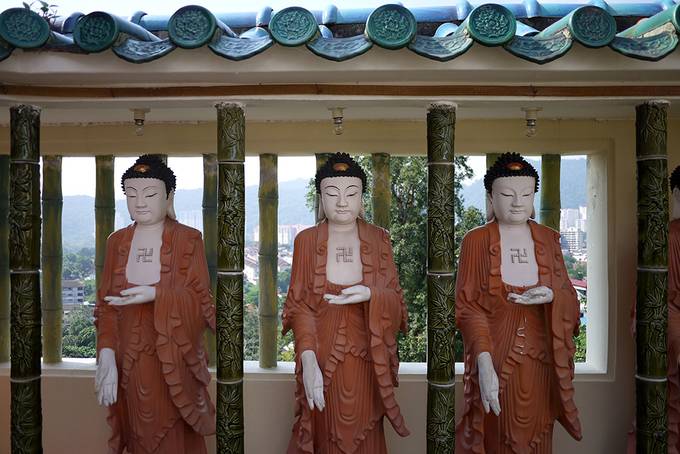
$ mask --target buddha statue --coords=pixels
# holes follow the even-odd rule
[[[388,232],[363,220],[360,216],[362,209],[362,195],[366,188],[366,176],[363,170],[348,154],[336,153],[317,172],[315,180],[316,189],[325,218],[315,226],[299,233],[295,240],[290,285],[283,311],[283,334],[292,329],[295,339],[296,383],[295,402],[295,422],[287,453],[362,454],[386,454],[383,421],[385,415],[400,436],[409,435],[394,394],[394,388],[398,383],[397,331],[406,331],[407,314],[394,261]]]
[[[108,422],[113,432],[108,444],[110,453],[152,454],[206,454],[204,436],[215,433],[215,410],[207,391],[211,378],[207,365],[207,355],[203,345],[203,333],[208,326],[215,331],[215,311],[210,292],[210,282],[201,232],[177,222],[172,207],[176,182],[173,172],[158,158],[146,155],[139,158],[122,176],[122,185],[133,224],[111,234],[107,241],[105,262],[97,295],[95,314],[98,360],[95,381],[95,388],[98,402],[109,409]]]
[[[552,433],[555,420],[559,421],[573,438],[581,440],[581,428],[574,402],[573,378],[575,345],[573,339],[578,333],[580,313],[576,293],[571,284],[563,260],[558,233],[533,221],[534,213],[533,203],[539,180],[536,170],[517,153],[504,153],[489,169],[484,178],[487,200],[488,223],[467,233],[463,240],[460,253],[456,286],[456,320],[463,337],[465,354],[464,393],[465,404],[462,419],[456,429],[456,454],[552,454]]]

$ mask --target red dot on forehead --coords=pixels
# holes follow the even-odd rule
[[[518,162],[510,162],[512,163],[508,163],[506,166],[507,169],[513,171],[518,171],[523,169],[524,167],[524,165],[522,163]]]

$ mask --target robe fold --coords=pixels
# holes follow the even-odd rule
[[[326,222],[300,232],[295,239],[290,285],[283,311],[283,334],[292,329],[295,337],[296,366],[295,419],[292,436],[287,450],[288,454],[314,453],[319,454],[386,454],[382,419],[386,415],[396,432],[403,437],[409,434],[394,395],[394,389],[398,384],[398,363],[396,335],[399,330],[406,331],[407,313],[394,262],[389,234],[382,228],[357,220],[363,276],[361,283],[371,289],[370,301],[356,304],[334,305],[323,299],[324,293],[338,294],[345,287],[329,282],[326,277],[328,226]],[[305,350],[314,351],[324,378],[325,409],[321,412],[309,409],[303,385],[300,355]]]
[[[456,429],[456,453],[461,454],[542,454],[551,452],[552,429],[556,418],[576,440],[581,440],[581,428],[573,398],[574,355],[575,351],[573,336],[578,334],[580,311],[576,293],[569,280],[561,252],[558,233],[529,220],[539,277],[537,285],[552,288],[554,298],[551,304],[528,306],[511,303],[506,299],[509,292],[522,292],[527,289],[514,287],[501,282],[501,244],[498,224],[494,221],[471,231],[464,238],[461,248],[456,285],[456,323],[462,334],[465,348],[464,397],[465,401],[462,419]],[[484,351],[490,352],[499,381],[500,416],[485,414],[480,396],[477,366],[477,356]]]
[[[120,454],[126,451],[135,454],[155,453],[162,454],[205,453],[206,449],[203,436],[215,433],[215,409],[209,397],[207,388],[211,378],[207,365],[207,355],[203,343],[203,333],[208,326],[215,331],[215,310],[210,293],[210,282],[201,233],[166,217],[160,253],[160,280],[156,285],[156,297],[154,302],[124,306],[111,306],[103,300],[106,295],[118,296],[121,290],[136,286],[127,281],[125,272],[135,224],[114,232],[108,239],[102,281],[98,291],[95,312],[95,324],[97,328],[97,349],[110,348],[115,351],[118,374],[118,401],[109,407],[108,422],[112,429],[112,435],[109,441],[109,454]]]

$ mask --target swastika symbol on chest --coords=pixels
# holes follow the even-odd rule
[[[511,253],[510,255],[512,264],[518,263],[519,264],[525,264],[529,263],[528,260],[528,256],[526,248],[518,249],[520,248],[510,248]]]

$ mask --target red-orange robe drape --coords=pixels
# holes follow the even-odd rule
[[[464,408],[462,419],[456,429],[456,454],[497,454],[503,453],[538,454],[550,452],[553,423],[556,418],[574,438],[581,439],[581,428],[573,398],[574,394],[573,379],[575,346],[572,337],[578,334],[580,312],[577,297],[568,277],[561,252],[558,233],[529,220],[539,275],[538,285],[551,288],[554,294],[553,303],[536,306],[525,306],[507,302],[507,292],[519,290],[503,283],[501,277],[501,244],[498,224],[494,221],[471,231],[464,237],[460,254],[456,287],[456,322],[462,333],[465,347]],[[477,356],[485,351],[491,354],[500,385],[501,414],[497,418],[493,413],[485,414],[480,397],[477,366]]]
[[[383,415],[387,417],[398,434],[405,437],[409,434],[394,395],[394,388],[398,383],[398,365],[396,334],[399,330],[406,331],[407,314],[394,262],[389,234],[382,228],[357,220],[363,276],[361,284],[371,288],[370,302],[346,305],[332,305],[323,299],[323,293],[338,293],[342,287],[328,282],[326,276],[328,226],[326,222],[300,232],[295,240],[290,286],[283,312],[283,332],[293,329],[295,338],[296,366],[296,413],[292,436],[287,454],[314,453],[318,454],[351,453],[384,454]],[[325,409],[321,412],[309,409],[302,381],[302,373],[299,355],[306,350],[315,351],[324,380]]]
[[[160,253],[161,273],[154,302],[124,306],[110,306],[103,299],[107,295],[118,296],[121,290],[135,286],[127,281],[125,273],[129,251],[135,228],[134,224],[113,233],[108,239],[101,285],[98,290],[95,317],[97,329],[97,349],[110,348],[115,351],[118,371],[118,398],[116,403],[110,406],[108,420],[113,432],[109,442],[109,453],[119,454],[126,450],[134,454],[142,453],[177,454],[206,452],[203,436],[213,434],[215,430],[215,409],[209,398],[207,387],[211,378],[207,366],[207,357],[203,344],[203,334],[207,326],[215,331],[215,309],[211,299],[209,276],[202,238],[199,231],[166,218]]]

